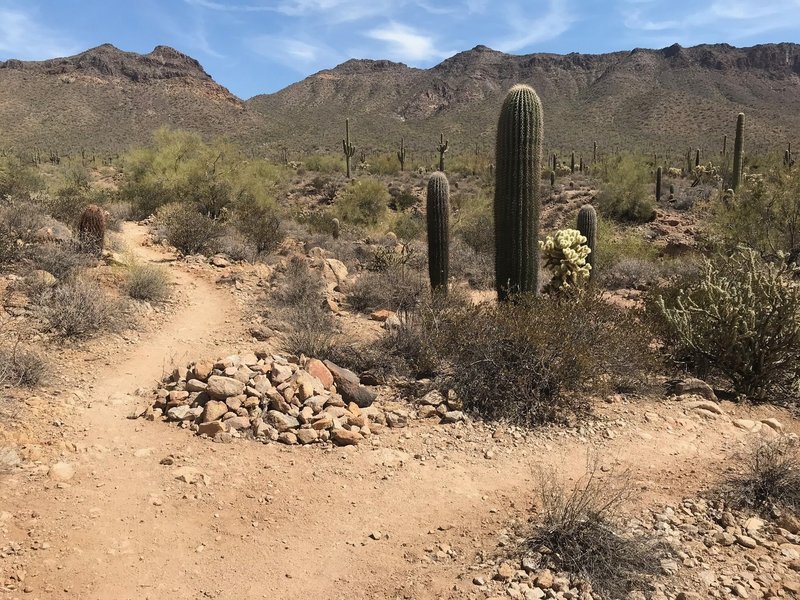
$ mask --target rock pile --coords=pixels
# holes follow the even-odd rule
[[[329,361],[306,359],[301,363],[282,356],[250,353],[225,357],[214,362],[199,361],[176,369],[162,381],[150,406],[140,415],[151,420],[163,419],[218,441],[228,441],[234,437],[251,437],[264,442],[275,441],[287,444],[331,443],[340,446],[355,445],[386,427],[405,427],[410,419],[421,417],[438,417],[440,423],[452,423],[464,420],[463,413],[454,409],[456,400],[446,399],[438,392],[431,392],[425,396],[419,412],[388,402],[383,406],[374,405],[377,393],[361,383],[356,374]]]

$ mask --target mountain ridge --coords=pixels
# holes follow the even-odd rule
[[[749,112],[748,127],[755,140],[800,137],[800,45],[789,42],[738,48],[725,44],[703,44],[687,48],[677,44],[661,49],[637,49],[600,54],[507,54],[482,45],[458,53],[425,70],[389,60],[351,59],[331,69],[322,70],[273,93],[240,99],[214,80],[195,58],[167,46],[157,46],[148,54],[136,54],[105,44],[68,57],[39,61],[0,61],[0,127],[7,146],[122,149],[148,140],[153,129],[165,125],[189,129],[207,136],[222,135],[260,149],[280,145],[298,149],[337,149],[345,116],[350,117],[355,143],[366,149],[390,149],[402,135],[413,151],[430,152],[440,130],[453,139],[455,152],[479,145],[487,151],[491,146],[497,109],[507,88],[519,82],[532,84],[544,102],[547,144],[555,148],[584,148],[597,138],[605,147],[670,148],[704,145],[730,131],[736,112]]]

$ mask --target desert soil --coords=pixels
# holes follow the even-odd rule
[[[387,430],[371,442],[354,447],[286,446],[241,440],[219,445],[177,427],[126,417],[145,401],[135,390],[149,390],[170,366],[201,357],[214,358],[250,349],[253,343],[230,287],[216,284],[213,272],[177,262],[168,262],[178,293],[174,310],[128,344],[107,343],[85,352],[64,353],[70,362],[61,369],[79,374],[68,386],[54,382],[32,395],[17,399],[16,427],[4,432],[0,442],[16,447],[24,462],[0,475],[0,570],[0,597],[56,599],[339,598],[481,598],[486,595],[471,584],[478,552],[494,553],[499,533],[515,520],[525,520],[539,475],[578,478],[585,468],[590,448],[608,470],[630,468],[642,496],[633,513],[652,505],[675,503],[712,483],[722,470],[723,460],[759,436],[734,427],[729,418],[778,418],[790,431],[800,432],[792,416],[774,407],[751,408],[721,403],[727,415],[715,416],[688,409],[688,403],[665,399],[598,399],[597,419],[581,428],[520,432],[510,427],[472,422],[441,426],[415,420],[405,429]],[[163,262],[170,258],[162,248],[144,246],[146,228],[127,223],[122,236],[139,260]]]

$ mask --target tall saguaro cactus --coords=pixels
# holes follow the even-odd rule
[[[498,122],[496,146],[496,180],[494,206],[496,255],[495,259],[496,287],[499,299],[505,301],[514,293],[538,293],[539,248],[538,243],[539,220],[541,203],[540,190],[543,132],[543,112],[541,102],[533,88],[522,83],[511,88],[504,100]]]
[[[406,154],[404,144],[404,138],[401,138],[400,150],[396,153],[401,166],[401,172],[405,171],[404,170]]]
[[[591,251],[587,258],[587,262],[591,265],[590,276],[590,283],[595,279],[596,258],[597,248],[596,250],[597,232],[597,216],[595,208],[591,205],[586,204],[580,209],[577,218],[577,228],[581,235],[585,237],[587,241],[586,244]]]
[[[355,152],[355,146],[350,143],[349,128],[349,119],[346,119],[346,137],[342,140],[343,150],[345,155],[346,163],[346,174],[348,179],[351,178],[351,168],[350,159],[354,156]]]
[[[444,139],[443,133],[440,133],[440,142],[437,146],[437,150],[439,153],[439,171],[444,173],[444,154],[448,151],[449,141]]]
[[[597,150],[598,146],[597,141],[593,141],[593,153],[592,164],[596,163],[597,161]]]
[[[736,192],[740,184],[743,167],[743,142],[745,118],[744,113],[739,113],[737,118],[736,133],[734,145],[733,169],[731,187]]]
[[[426,208],[427,223],[429,276],[432,289],[446,293],[449,274],[449,183],[444,173],[435,171],[430,178],[427,185]]]

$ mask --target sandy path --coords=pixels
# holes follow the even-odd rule
[[[136,399],[126,395],[156,379],[170,363],[200,356],[217,356],[239,349],[240,318],[233,297],[179,265],[171,270],[186,305],[154,335],[114,357],[114,366],[99,369],[86,406],[71,422],[83,451],[63,458],[77,467],[76,477],[59,486],[40,473],[14,475],[4,481],[0,508],[14,515],[9,536],[50,546],[25,555],[27,598],[62,598],[94,600],[229,598],[459,598],[473,592],[469,579],[456,581],[481,547],[493,548],[499,531],[530,504],[536,468],[558,469],[575,478],[585,466],[587,442],[575,436],[546,433],[531,440],[492,439],[490,429],[474,431],[416,423],[408,430],[386,432],[379,446],[329,450],[240,441],[216,445],[170,425],[125,419]],[[707,467],[741,445],[746,435],[727,423],[709,423],[694,417],[677,422],[642,418],[643,409],[631,407],[629,424],[600,439],[605,463],[634,467],[634,475],[651,501],[678,499],[707,480]],[[140,260],[162,260],[160,249],[140,246],[145,229],[127,224],[124,236]],[[187,465],[206,477],[191,485],[176,478],[176,470]],[[428,559],[441,543],[451,547],[456,558]],[[665,403],[653,409],[667,416],[681,410]],[[168,456],[174,464],[160,464]]]

